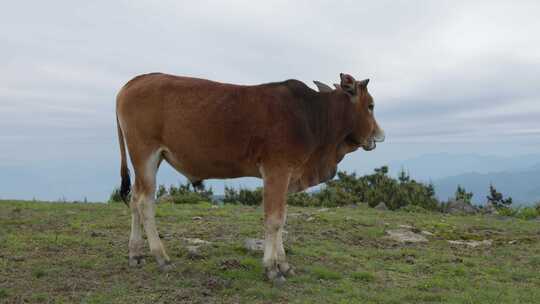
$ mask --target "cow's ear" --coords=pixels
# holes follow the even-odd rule
[[[317,81],[313,81],[314,83],[317,87],[320,93],[321,92],[330,92],[334,90],[329,86],[321,82]]]
[[[357,90],[356,89],[356,82],[354,78],[350,75],[342,73],[340,73],[341,84],[340,85],[343,90],[347,93],[352,96],[356,95]]]
[[[369,79],[365,79],[361,81],[358,81],[356,82],[357,90],[362,91],[366,90],[367,88],[368,82],[369,84]]]

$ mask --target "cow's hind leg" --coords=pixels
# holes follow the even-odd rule
[[[292,269],[287,262],[282,239],[283,227],[285,223],[286,213],[286,195],[290,178],[290,171],[285,169],[281,170],[272,169],[274,170],[264,170],[263,174],[264,184],[264,189],[263,198],[265,217],[265,244],[263,262],[268,279],[277,283],[285,282],[285,276],[292,275]]]
[[[146,233],[151,253],[155,257],[160,269],[165,271],[171,269],[170,260],[160,239],[155,220],[155,204],[156,176],[157,170],[162,159],[161,151],[158,150],[151,153],[144,161],[137,164],[134,168],[136,172],[134,192],[136,208]]]
[[[134,194],[131,199],[130,204],[131,214],[132,218],[131,223],[131,232],[129,242],[129,265],[133,267],[139,266],[144,263],[144,254],[143,256],[144,241],[142,237],[142,224],[138,209],[138,197]]]

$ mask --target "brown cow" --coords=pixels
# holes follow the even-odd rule
[[[143,250],[142,226],[145,230],[151,251],[162,270],[170,269],[170,260],[159,237],[155,221],[155,207],[156,173],[163,159],[195,184],[209,178],[262,177],[264,183],[265,247],[263,261],[269,280],[284,281],[284,276],[292,274],[292,269],[286,261],[282,240],[282,232],[286,216],[286,194],[303,190],[333,178],[338,164],[345,155],[362,147],[366,150],[375,149],[375,142],[384,140],[384,133],[378,126],[373,114],[373,100],[367,89],[368,80],[356,81],[351,75],[340,74],[341,82],[335,91],[317,81],[319,93],[297,80],[249,86],[220,83],[207,80],[156,73],[136,76],[119,91],[117,98],[117,118],[121,157],[122,196],[125,200],[131,189],[125,150],[127,146],[135,174],[135,181],[130,203],[132,213],[131,232],[129,243],[129,265],[136,266],[142,262]]]

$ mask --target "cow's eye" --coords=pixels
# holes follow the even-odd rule
[[[368,109],[372,112],[374,109],[374,104],[369,104]]]

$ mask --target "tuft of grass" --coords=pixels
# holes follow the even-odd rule
[[[315,266],[311,267],[310,271],[317,279],[324,280],[338,280],[342,279],[342,277],[341,273],[334,271],[328,269],[320,266]]]
[[[363,282],[367,282],[367,283],[375,281],[375,276],[372,274],[368,272],[358,271],[360,272],[355,272],[351,274],[351,278],[356,281]]]
[[[32,276],[33,276],[38,279],[39,279],[46,276],[47,274],[47,272],[45,270],[41,269],[35,269],[33,270],[32,271]]]

